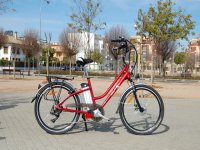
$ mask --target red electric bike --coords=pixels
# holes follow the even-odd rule
[[[82,83],[80,89],[75,88],[66,80],[71,80],[73,79],[50,76],[47,77],[49,83],[39,88],[38,92],[31,102],[35,101],[35,106],[34,108],[36,120],[42,129],[51,134],[61,134],[65,133],[69,131],[75,126],[79,119],[81,114],[85,124],[86,131],[87,129],[87,119],[90,119],[94,121],[98,122],[103,119],[110,120],[104,116],[104,108],[109,101],[115,93],[125,80],[129,80],[131,86],[127,88],[121,96],[120,99],[119,105],[117,109],[120,115],[121,120],[124,125],[130,133],[141,135],[145,135],[150,134],[156,130],[162,122],[164,115],[164,105],[161,97],[157,91],[151,87],[147,85],[143,84],[135,84],[133,78],[133,71],[137,63],[132,67],[131,71],[129,71],[129,65],[125,61],[126,54],[130,52],[128,48],[133,47],[137,55],[137,51],[134,45],[126,39],[120,38],[116,40],[112,40],[112,42],[120,43],[118,49],[122,52],[123,56],[122,58],[124,63],[123,68],[113,82],[106,91],[102,95],[98,96],[94,95],[90,79],[85,68],[85,72],[87,79],[87,83]],[[85,66],[93,61],[90,59],[83,59],[81,61],[76,62],[80,65]],[[95,102],[101,99],[106,97],[105,101],[100,105]],[[136,63],[138,61],[136,56]],[[84,96],[79,96],[82,94]]]

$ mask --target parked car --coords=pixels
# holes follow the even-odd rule
[[[63,66],[62,65],[61,70],[69,70],[69,66]]]
[[[72,66],[71,69],[73,71],[82,71],[82,68],[77,66]],[[66,70],[64,71],[69,70],[70,70],[70,67],[66,65],[67,66],[63,66],[62,65],[61,70]]]
[[[187,72],[183,72],[181,73],[181,77],[187,77],[185,78],[190,77],[192,76],[191,73],[192,72],[185,71]]]

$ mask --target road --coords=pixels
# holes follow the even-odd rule
[[[13,92],[4,92],[0,94],[0,144],[1,150],[53,150],[59,150],[63,149],[72,150],[81,150],[85,149],[90,150],[106,150],[111,149],[120,150],[124,149],[129,150],[180,150],[199,149],[200,145],[199,141],[200,137],[200,121],[199,117],[200,111],[200,101],[198,100],[164,99],[165,109],[165,116],[162,124],[154,134],[146,136],[139,136],[128,133],[124,126],[122,124],[118,114],[115,114],[119,97],[115,96],[105,108],[105,116],[111,118],[112,122],[105,122],[101,124],[93,123],[89,123],[89,132],[84,131],[84,127],[83,123],[78,123],[75,128],[75,129],[68,133],[63,135],[52,135],[48,134],[39,127],[34,116],[34,104],[30,102],[34,92],[24,91],[23,93]]]

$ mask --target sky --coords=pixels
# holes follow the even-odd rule
[[[0,15],[0,28],[3,28],[5,30],[12,30],[18,33],[19,36],[23,36],[25,29],[31,29],[40,30],[40,13],[41,15],[41,21],[42,29],[41,27],[42,38],[44,38],[44,33],[52,33],[52,42],[59,42],[59,35],[64,29],[71,21],[70,16],[72,13],[73,7],[74,5],[73,0],[50,0],[50,4],[48,4],[43,0],[13,0],[13,2],[9,4],[7,12]],[[151,4],[155,5],[157,0],[100,0],[103,10],[97,17],[99,21],[106,22],[106,29],[96,32],[100,34],[104,35],[107,30],[111,27],[117,25],[121,25],[126,29],[130,36],[135,35],[134,24],[137,19],[138,9],[143,9],[141,10],[147,11],[150,5]],[[177,8],[181,8],[185,10],[185,14],[192,14],[193,19],[196,23],[196,27],[194,31],[197,34],[194,36],[200,36],[200,18],[199,14],[200,6],[200,0],[174,0]],[[39,12],[41,7],[41,13]],[[192,36],[189,38],[193,38]]]

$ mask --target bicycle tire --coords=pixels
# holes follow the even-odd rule
[[[57,91],[56,92],[57,89],[55,88],[61,89],[60,96],[60,101],[64,100],[61,98],[65,98],[68,96],[65,94],[68,94],[76,90],[69,84],[67,82],[61,83],[63,82],[53,82],[48,84],[47,84],[41,88],[37,94],[37,98],[36,98],[34,110],[36,119],[41,128],[45,130],[47,133],[52,134],[63,134],[69,131],[75,126],[77,121],[78,121],[80,114],[80,113],[62,112],[60,112],[58,120],[60,119],[61,115],[67,114],[68,113],[68,116],[63,118],[62,117],[63,122],[64,123],[59,125],[56,119],[55,123],[54,123],[50,120],[45,118],[42,117],[44,117],[42,113],[43,113],[44,109],[50,105],[51,106],[50,110],[49,107],[47,110],[47,116],[50,116],[50,118],[52,117],[52,119],[56,117],[50,113],[52,109],[55,102],[55,97],[50,95],[49,93],[53,91],[54,96],[55,95]],[[76,95],[72,97],[71,101],[74,101],[75,105],[75,107],[74,109],[80,110],[80,100],[78,95]],[[47,125],[46,120],[50,122],[51,123],[52,122],[52,125],[54,127],[50,127],[50,124],[48,124]],[[65,122],[69,117],[71,121],[72,122]],[[48,103],[47,105],[47,102],[51,102],[54,104]],[[66,93],[61,93],[63,91]],[[45,104],[43,105],[42,103],[44,102]],[[65,127],[60,127],[63,125]]]
[[[133,90],[131,86],[125,91],[120,100],[119,111],[120,117],[124,125],[129,132],[138,135],[148,135],[154,132],[160,125],[161,124],[164,117],[164,105],[163,101],[161,97],[157,91],[151,87],[147,85],[136,85],[135,88],[138,99],[140,103],[140,104],[144,110],[143,112],[140,112],[138,107],[135,101],[135,98],[133,94]],[[153,113],[155,113],[155,117],[154,115]],[[152,119],[155,118],[155,120]]]

